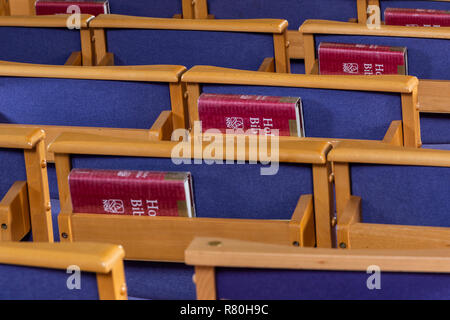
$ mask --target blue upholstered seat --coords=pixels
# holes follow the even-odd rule
[[[0,201],[4,197],[11,187],[16,181],[26,181],[27,179],[25,167],[24,156],[23,150],[19,149],[6,149],[0,148],[0,161],[2,164],[0,167]]]
[[[14,27],[0,27],[0,60],[30,63],[46,64],[63,65],[70,56],[72,52],[81,51],[80,30],[72,30],[61,28],[36,28]]]
[[[156,0],[136,1],[122,0],[109,0],[111,14],[116,14],[138,16],[153,17],[168,18],[172,18],[174,14],[182,14],[182,0],[168,0],[164,1]]]
[[[204,31],[125,29],[106,29],[108,47],[108,51],[114,53],[115,65],[136,65],[169,64],[183,65],[188,68],[198,65],[210,65],[256,71],[265,58],[274,56],[273,38],[272,34]]]
[[[28,267],[13,265],[6,265],[0,264],[0,300],[70,300],[99,300],[96,276],[94,273],[81,273],[81,289],[68,290],[67,283],[68,278],[71,274],[66,273],[66,270],[56,270],[41,268]]]
[[[297,30],[302,23],[307,19],[325,19],[341,21],[348,21],[348,19],[357,17],[357,9],[355,0],[323,0],[319,1],[301,0],[279,0],[275,1],[267,0],[248,0],[244,1],[234,0],[207,0],[209,13],[214,15],[217,19],[239,19],[262,18],[276,18],[289,20],[289,29]]]
[[[434,273],[399,273],[381,272],[381,290],[368,290],[367,281],[370,275],[365,272],[298,270],[235,269],[225,268],[216,268],[217,299],[249,300],[313,300],[317,299],[326,300],[367,300],[391,299],[400,300],[427,299],[446,300],[450,299],[450,275]]]
[[[421,136],[423,145],[450,145],[450,114],[439,114],[425,113],[421,113]]]
[[[400,94],[354,91],[275,87],[218,85],[203,85],[203,92],[208,93],[249,94],[280,96],[293,96],[302,98],[305,126],[306,137],[342,138],[357,139],[382,140],[392,120],[402,120]]]
[[[362,218],[365,223],[391,224],[445,227],[450,227],[450,168],[441,167],[400,166],[388,165],[373,165],[351,164],[352,195],[362,197]]]

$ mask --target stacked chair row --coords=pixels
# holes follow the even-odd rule
[[[398,147],[379,142],[344,141],[333,144],[326,142],[305,140],[279,141],[279,170],[275,176],[260,176],[261,166],[248,163],[251,150],[249,140],[228,159],[239,159],[238,154],[244,155],[247,164],[238,166],[173,164],[173,150],[178,143],[169,141],[146,141],[85,134],[63,133],[49,146],[55,157],[60,199],[55,201],[53,215],[58,221],[61,242],[95,242],[116,243],[125,247],[125,269],[130,296],[155,299],[195,298],[192,281],[193,269],[178,263],[184,261],[184,251],[195,237],[216,237],[288,247],[334,247],[354,249],[427,249],[448,247],[450,236],[447,215],[450,208],[448,192],[450,157],[448,151]],[[195,178],[194,187],[197,210],[197,218],[120,216],[98,215],[90,213],[73,213],[68,188],[68,174],[72,168],[96,168],[171,171],[191,171]],[[2,228],[3,235],[16,229],[25,230],[24,221],[29,219],[24,188],[18,189],[16,181],[2,202],[9,219]],[[34,221],[47,221],[48,230],[40,229],[47,235],[51,234],[48,207],[43,207],[31,221],[33,237],[37,238],[39,231],[34,229]],[[208,143],[202,145],[200,157],[212,160],[222,160],[208,153]],[[25,129],[8,127],[4,132],[24,132]],[[46,184],[42,183],[40,191],[45,202]],[[239,187],[245,184],[252,180],[252,187],[247,190]],[[28,142],[15,148],[32,148]],[[42,171],[42,164],[31,169]],[[146,262],[141,261],[166,261],[166,263]],[[187,141],[186,148],[192,144]]]
[[[100,299],[124,299],[130,297],[144,299],[180,299],[381,298],[448,298],[450,227],[448,222],[450,179],[450,155],[448,150],[450,143],[448,120],[449,78],[445,64],[450,28],[433,28],[380,26],[374,29],[365,27],[367,4],[418,7],[417,1],[330,1],[326,11],[309,1],[226,1],[166,1],[158,19],[120,15],[80,16],[79,29],[67,30],[68,16],[16,16],[14,5],[8,7],[1,0],[0,19],[0,40],[8,45],[0,47],[0,155],[0,240],[17,242],[0,244],[0,272],[10,272],[13,279],[1,283],[2,288],[14,288],[26,268],[36,272],[28,277],[45,277],[51,289],[31,291],[31,298]],[[72,168],[189,171],[194,176],[196,218],[119,216],[73,212],[68,177]],[[224,145],[211,147],[211,138],[194,131],[199,117],[198,99],[201,93],[251,94],[302,97],[306,138],[281,137],[277,140],[270,139],[271,153],[254,155],[257,150],[251,137],[228,136],[232,152]],[[321,41],[385,44],[408,47],[411,76],[318,76],[317,47]],[[389,289],[381,294],[368,291],[364,279],[369,263],[389,272]],[[78,266],[90,281],[82,291],[69,290],[64,270],[70,265]],[[110,1],[116,13],[146,15],[151,5]],[[171,141],[175,129],[184,129],[189,141]],[[3,298],[25,297],[20,289],[5,291]],[[422,0],[421,7],[439,8],[446,3]],[[265,176],[259,173],[276,163],[277,175]],[[226,159],[245,162],[239,165],[220,165]],[[173,160],[196,159],[195,163],[175,164]],[[339,291],[343,283],[352,285],[352,290]],[[423,284],[422,292],[410,289]],[[29,1],[16,1],[28,7]],[[258,19],[269,16],[283,19]],[[198,140],[202,146],[195,152]]]

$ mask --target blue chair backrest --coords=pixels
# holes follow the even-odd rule
[[[313,193],[312,172],[310,164],[293,164],[281,163],[277,174],[269,176],[260,175],[261,164],[221,164],[187,164],[175,165],[170,158],[141,158],[84,156],[73,155],[72,160],[73,168],[146,170],[159,171],[187,171],[192,173],[194,196],[197,217],[257,219],[284,219],[289,220],[294,212],[300,196]]]
[[[8,149],[0,148],[0,202],[12,186],[16,181],[27,181],[24,158],[24,154],[22,149]]]
[[[179,263],[146,262],[140,261],[124,261],[126,279],[128,290],[129,299],[173,300],[196,300],[196,295],[195,284],[193,283],[194,267]]]
[[[275,1],[269,0],[248,0],[244,1],[234,0],[207,0],[209,13],[214,15],[217,19],[240,19],[263,18],[276,18],[289,20],[289,29],[297,30],[306,19],[321,19],[341,21],[348,21],[348,19],[357,17],[357,11],[356,0],[323,0],[319,1],[301,0],[279,0]]]
[[[164,30],[142,29],[106,29],[107,37],[108,51],[114,53],[115,65],[136,65],[169,64],[183,65],[188,68],[198,65],[210,65],[256,71],[265,58],[274,57],[273,34],[206,31]]]
[[[109,0],[111,14],[118,14],[136,16],[155,17],[168,18],[172,18],[174,14],[182,14],[182,0],[170,0],[166,1],[154,0],[139,1],[119,0]]]
[[[41,125],[80,126],[122,128],[149,129],[163,110],[170,110],[171,105],[169,87],[168,83],[89,80],[8,77],[0,77],[0,123]],[[57,199],[58,195],[55,170],[53,165],[49,165],[48,172],[51,195],[52,199]]]
[[[15,27],[0,27],[0,60],[29,63],[63,65],[70,56],[72,52],[81,51],[80,30],[70,30],[66,28],[37,28]]]
[[[316,35],[315,38],[317,48],[321,42],[351,43],[360,44],[368,44],[394,46],[402,46],[407,47],[409,75],[415,76],[421,79],[427,79],[450,80],[450,76],[447,63],[448,59],[448,53],[450,49],[450,41],[447,39],[409,38],[395,37],[338,35]]]
[[[367,223],[413,225],[441,227],[450,227],[450,168],[444,167],[403,166],[351,164],[352,195],[362,197],[362,220]]]
[[[396,299],[400,300],[419,299],[429,299],[446,300],[450,299],[450,274],[425,273],[399,273],[381,272],[382,290],[369,290],[366,284],[369,276],[366,272],[301,270],[253,269],[246,269],[216,268],[217,299],[248,300],[350,300],[363,300]]]
[[[450,145],[450,114],[421,113],[421,130],[422,144],[432,146],[435,145]]]
[[[21,266],[0,264],[0,300],[99,300],[96,276],[94,273],[80,273],[81,289],[68,290],[67,281],[70,275],[64,270],[59,270],[40,268]]]
[[[214,85],[204,84],[203,92],[210,93],[245,94],[302,97],[306,137],[338,138],[345,139],[359,139],[382,140],[392,121],[402,119],[400,94],[373,92],[351,91],[319,89],[275,87],[227,85]]]
[[[171,102],[170,103],[169,85],[164,83],[90,80],[8,77],[0,77],[0,123],[12,123],[42,125],[61,125],[145,129],[150,128],[163,110],[170,110]]]

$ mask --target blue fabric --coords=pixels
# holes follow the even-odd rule
[[[217,85],[203,85],[203,92],[210,93],[249,94],[280,96],[289,96],[302,97],[305,126],[305,133],[307,137],[342,138],[353,139],[361,139],[382,140],[392,120],[401,120],[401,100],[399,94],[372,92],[361,92],[353,91],[274,87]]]
[[[450,168],[444,167],[394,166],[388,165],[368,165],[356,164],[351,166],[352,195],[362,197],[362,216],[363,222],[384,224],[450,227]]]
[[[208,0],[208,9],[210,14],[214,14],[216,18],[223,19],[240,19],[263,18],[275,18],[288,20],[289,24],[289,29],[297,30],[306,19],[322,19],[344,21],[348,21],[348,19],[357,17],[356,0],[322,0],[318,1],[304,0],[243,0]]]
[[[131,82],[90,80],[0,77],[0,123],[12,123],[46,125],[92,126],[97,127],[131,128],[146,129],[150,128],[161,112],[170,109],[170,97],[168,85],[164,83]]]
[[[22,149],[8,149],[0,148],[0,202],[12,186],[16,181],[26,181],[27,179],[25,167],[25,163],[23,151]]]
[[[420,113],[421,125],[421,136],[423,144],[450,144],[450,114],[442,114]]]
[[[116,65],[135,65],[168,64],[183,65],[188,68],[198,65],[210,65],[240,69],[257,70],[265,57],[274,57],[273,40],[272,34],[200,31],[115,29],[108,29],[107,32],[108,51],[114,53]]]
[[[305,67],[304,60],[292,59],[291,60],[291,73],[294,74],[305,74]]]
[[[80,30],[72,30],[61,28],[35,28],[13,27],[0,27],[0,60],[30,63],[48,64],[63,65],[72,53],[76,51],[81,51],[80,34]]]
[[[450,41],[443,39],[410,38],[392,37],[362,36],[323,35],[316,35],[315,39],[317,47],[322,42],[350,43],[395,46],[403,46],[407,47],[408,57],[408,63],[409,75],[415,76],[421,79],[431,79],[450,80],[450,75],[447,63],[448,61],[448,53],[450,49]]]
[[[450,10],[450,4],[445,2],[425,0],[381,0],[380,2],[382,17],[384,21],[384,10],[387,8],[402,8],[423,9],[447,10]]]
[[[157,17],[166,18],[172,18],[174,14],[182,14],[181,0],[167,0],[163,1],[159,0],[140,0],[136,1],[124,0],[109,0],[110,6],[110,10],[111,14],[117,14],[137,16]]]
[[[423,145],[422,148],[429,149],[446,150],[450,150],[450,144],[425,144],[427,145]]]
[[[197,217],[230,218],[263,219],[290,219],[301,195],[313,193],[311,166],[300,164],[288,164],[280,163],[278,174],[271,176],[260,176],[261,164],[250,164],[218,165],[196,164],[174,165],[170,159],[162,158],[97,157],[90,156],[73,156],[73,168],[146,170],[161,171],[187,171],[192,172],[194,193]]]
[[[195,286],[193,282],[194,268],[180,263],[168,263],[133,261],[125,261],[125,272],[128,290],[128,295],[134,297],[141,299],[164,300],[196,300]]]
[[[389,300],[396,299],[402,300],[417,299],[427,299],[446,300],[450,299],[450,275],[445,274],[395,273],[383,272],[381,269],[381,290],[368,290],[367,281],[371,275],[364,272],[332,271],[297,270],[288,270],[240,269],[216,268],[216,274],[218,299],[249,300],[310,300],[314,299],[333,300],[374,300],[385,299]]]
[[[15,300],[93,300],[98,300],[98,293],[96,275],[92,273],[81,273],[81,290],[69,290],[67,287],[67,280],[73,273],[68,274],[65,270],[59,270],[9,265],[0,265],[0,299]]]

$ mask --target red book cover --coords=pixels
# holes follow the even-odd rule
[[[320,43],[318,52],[319,58],[319,73],[323,75],[390,75],[388,74],[404,75],[408,74],[407,59],[407,47],[396,47],[373,45],[358,44],[328,43],[324,42]]]
[[[450,11],[444,10],[420,9],[387,8],[386,8],[384,13],[385,17],[385,25],[411,26],[434,27],[450,27]]]
[[[113,170],[73,169],[69,176],[69,185],[74,213],[112,214],[123,215],[152,216],[176,216],[193,217],[195,213],[193,198],[191,175],[189,172],[159,172],[147,171]]]
[[[102,14],[108,14],[110,13],[108,1],[101,1],[77,0],[79,1],[65,0],[54,1],[48,0],[37,0],[35,4],[36,11],[36,15],[43,15],[64,14],[68,14],[67,10],[70,6],[75,5],[80,8],[80,13],[85,14],[89,14],[95,16]]]
[[[199,119],[202,123],[202,131],[204,132],[209,129],[217,129],[224,133],[230,130],[241,130],[245,133],[250,134],[273,135],[273,130],[278,128],[280,136],[289,136],[304,137],[304,129],[301,99],[297,97],[286,97],[224,94],[207,94],[203,93],[198,100]]]

